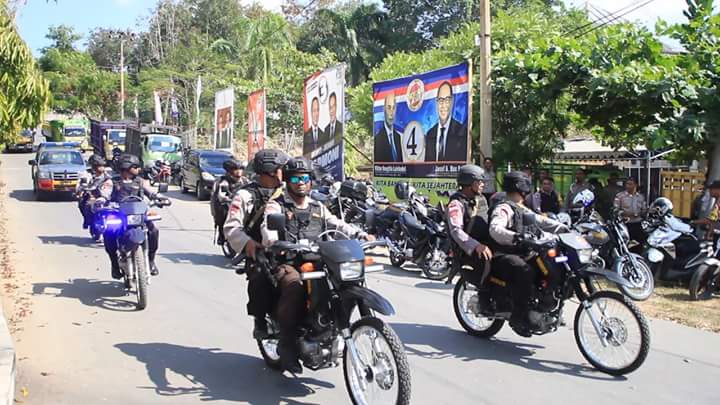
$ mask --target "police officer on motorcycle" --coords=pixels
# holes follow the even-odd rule
[[[223,233],[223,228],[228,212],[228,208],[237,189],[248,184],[249,180],[243,176],[243,171],[245,167],[240,161],[233,159],[229,159],[222,163],[225,173],[214,183],[211,195],[210,202],[211,213],[213,217],[218,235],[216,243],[222,246],[225,242],[225,237]]]
[[[129,154],[122,154],[118,159],[118,164],[119,176],[113,179],[113,186],[110,201],[115,202],[122,202],[131,196],[147,196],[150,200],[165,199],[162,195],[154,192],[148,181],[139,176],[140,172],[140,161],[136,156]],[[154,276],[159,274],[159,270],[155,262],[156,253],[158,249],[159,241],[159,231],[152,221],[148,221],[146,225],[148,233],[148,258],[151,274]],[[111,260],[112,276],[115,279],[121,279],[123,275],[120,270],[117,253],[118,247],[117,235],[113,233],[106,233],[104,236],[105,248]]]
[[[352,238],[362,238],[368,240],[375,240],[372,236],[334,216],[325,206],[309,197],[312,185],[312,162],[302,157],[289,159],[282,172],[286,183],[286,191],[281,197],[267,204],[264,211],[265,217],[272,214],[284,214],[286,218],[286,227],[283,233],[268,230],[264,220],[262,228],[263,245],[268,246],[283,237],[290,242],[297,243],[303,240],[316,240],[320,234],[329,228],[336,229]],[[283,368],[296,374],[303,371],[298,359],[297,339],[298,325],[304,314],[304,297],[305,291],[298,270],[287,264],[282,264],[272,271],[280,292],[277,308],[277,318],[280,330],[280,339],[278,350]]]
[[[272,149],[264,149],[257,152],[253,160],[253,168],[256,175],[255,181],[240,188],[235,194],[230,205],[228,215],[223,227],[223,233],[233,250],[240,252],[246,256],[245,272],[248,278],[248,302],[247,306],[248,314],[254,317],[254,324],[253,338],[262,339],[268,336],[266,316],[272,309],[272,301],[273,287],[269,279],[257,269],[254,263],[257,251],[262,248],[261,224],[264,220],[263,212],[268,201],[279,198],[282,194],[282,184],[283,179],[282,168],[289,158],[283,151]]]
[[[84,189],[80,190],[78,205],[80,211],[83,217],[83,229],[89,228],[92,224],[93,217],[92,210],[92,205],[95,199],[101,196],[102,187],[104,183],[111,181],[111,177],[105,172],[106,161],[99,155],[94,154],[88,159],[88,163],[91,167],[84,177],[88,179]],[[87,191],[88,189],[93,191]]]
[[[521,336],[529,337],[533,328],[528,318],[529,301],[536,275],[535,270],[528,265],[525,256],[527,252],[518,242],[519,238],[525,233],[524,214],[534,215],[535,223],[541,230],[554,233],[567,232],[567,227],[560,223],[537,214],[523,205],[526,195],[532,191],[532,182],[526,174],[518,171],[508,172],[504,177],[502,187],[506,195],[505,199],[492,209],[490,216],[489,233],[492,241],[491,246],[495,255],[492,264],[492,274],[499,279],[508,283],[510,288],[513,302],[513,310],[509,325]]]

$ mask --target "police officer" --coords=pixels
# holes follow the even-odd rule
[[[253,160],[253,168],[256,175],[255,181],[241,188],[236,192],[230,205],[228,215],[223,228],[223,232],[233,250],[244,253],[249,259],[246,263],[248,298],[247,310],[249,315],[254,316],[255,325],[253,335],[254,339],[263,339],[268,337],[266,316],[272,308],[273,286],[264,274],[256,270],[253,264],[257,250],[261,248],[262,237],[260,229],[264,218],[263,214],[265,205],[268,201],[279,198],[282,194],[282,168],[289,158],[283,151],[272,149],[263,149],[256,153]]]
[[[630,176],[625,182],[625,191],[620,192],[615,196],[613,204],[616,209],[621,210],[622,214],[626,221],[630,239],[640,243],[641,246],[646,238],[643,230],[641,224],[647,211],[647,204],[645,198],[637,189],[638,184],[636,178]]]
[[[214,184],[210,200],[211,216],[212,214],[218,234],[217,244],[222,246],[225,242],[225,238],[223,232],[223,228],[228,212],[228,208],[232,200],[234,194],[239,188],[248,184],[249,180],[243,176],[244,164],[235,159],[229,159],[222,163],[226,173],[218,179]]]
[[[492,252],[488,245],[489,238],[488,223],[488,205],[483,193],[484,187],[485,173],[483,169],[475,165],[465,165],[458,170],[457,181],[459,190],[450,197],[447,209],[447,213],[450,235],[454,243],[454,254],[461,259],[461,264],[469,265],[474,270],[470,271],[463,268],[461,272],[464,279],[478,286],[482,284],[484,269],[484,263],[489,263],[492,257]]]
[[[529,266],[524,257],[526,253],[522,247],[517,245],[517,238],[523,233],[524,227],[523,220],[526,213],[534,215],[536,224],[541,230],[554,233],[567,230],[565,225],[541,215],[536,214],[531,210],[523,205],[526,195],[532,191],[532,182],[526,174],[516,171],[507,173],[504,177],[502,187],[506,195],[505,201],[499,203],[491,212],[489,231],[492,242],[492,248],[495,255],[492,265],[492,272],[495,277],[507,282],[510,286],[513,302],[513,310],[510,323],[516,333],[526,337],[531,336],[532,327],[528,319],[528,310],[535,274],[534,270]]]
[[[165,199],[162,195],[154,192],[148,181],[139,176],[140,172],[140,161],[136,156],[129,154],[122,154],[118,160],[118,168],[120,172],[119,176],[113,179],[113,186],[110,200],[114,202],[122,202],[132,196],[147,197],[152,200],[161,199]],[[154,223],[149,221],[146,224],[148,235],[148,257],[151,275],[155,276],[159,274],[159,270],[155,262],[155,258],[159,243],[159,232]],[[109,232],[104,235],[105,248],[111,260],[112,276],[115,279],[119,279],[123,276],[120,270],[117,253],[118,245],[117,234]]]
[[[88,159],[88,163],[91,167],[83,177],[87,179],[87,183],[86,188],[94,190],[90,193],[80,189],[80,197],[78,203],[79,210],[83,216],[83,229],[88,229],[91,225],[93,216],[91,208],[95,198],[100,197],[104,187],[110,189],[112,181],[111,177],[105,172],[106,161],[99,155],[94,154]],[[106,193],[105,198],[110,197]]]
[[[302,239],[315,240],[328,228],[336,229],[353,238],[362,238],[374,241],[373,237],[335,217],[325,206],[309,197],[312,184],[312,162],[302,157],[297,157],[289,160],[282,171],[287,185],[285,193],[278,200],[269,201],[264,210],[265,216],[281,213],[286,216],[286,227],[283,233],[286,239],[296,243]],[[298,360],[298,353],[296,345],[298,324],[303,317],[304,309],[304,289],[298,270],[287,264],[283,264],[274,270],[273,275],[277,282],[280,292],[277,309],[277,316],[280,329],[280,340],[278,348],[283,368],[294,373],[301,373],[302,369]],[[264,246],[269,246],[280,238],[279,232],[268,230],[263,220],[262,233]]]

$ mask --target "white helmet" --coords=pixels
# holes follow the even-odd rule
[[[588,207],[595,201],[595,195],[591,190],[587,189],[578,193],[574,198],[572,202],[572,206],[583,207]]]
[[[672,201],[665,197],[659,197],[649,206],[649,211],[656,214],[660,216],[664,216],[669,213],[671,213],[674,207]]]

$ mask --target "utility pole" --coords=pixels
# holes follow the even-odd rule
[[[120,41],[120,120],[124,120],[125,116],[124,111],[124,102],[125,98],[124,91],[124,38],[125,37],[121,36]]]
[[[483,157],[492,157],[492,102],[491,79],[491,65],[490,61],[491,53],[491,31],[490,0],[480,0],[481,31],[479,40],[480,52],[480,149]]]

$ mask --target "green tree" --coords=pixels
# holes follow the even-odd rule
[[[40,121],[41,117],[47,106],[49,98],[48,85],[37,68],[31,53],[25,42],[19,36],[12,20],[5,0],[0,0],[0,142],[5,143],[14,139],[22,128],[35,127]]]
[[[70,51],[75,50],[75,43],[79,41],[82,37],[80,34],[76,33],[73,27],[64,24],[57,26],[50,26],[46,38],[52,41],[52,45],[48,48],[54,48],[63,51]]]

